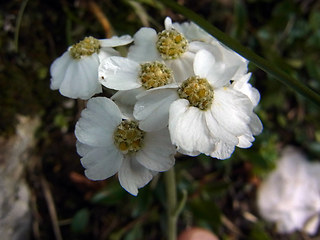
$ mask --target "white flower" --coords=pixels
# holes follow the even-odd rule
[[[146,90],[153,88],[160,87],[169,84],[173,82],[173,74],[171,70],[162,62],[155,61],[153,62],[149,62],[139,63],[135,61],[128,58],[115,56],[107,58],[103,61],[101,63],[99,67],[99,80],[101,84],[108,88],[119,90],[130,90],[138,88],[143,88]]]
[[[99,40],[92,37],[87,37],[83,40],[73,46],[69,47],[67,51],[53,62],[50,68],[51,78],[51,89],[55,90],[59,89],[60,93],[66,97],[75,98],[88,99],[97,93],[101,93],[102,88],[98,80],[98,68],[101,60],[110,56],[118,55],[118,52],[111,47],[114,47],[129,44],[133,39],[129,36],[126,35],[121,37],[115,37],[108,39]]]
[[[257,199],[259,210],[263,218],[269,221],[276,223],[277,231],[281,233],[291,233],[297,230],[303,231],[312,235],[316,233],[319,225],[320,203],[320,189],[319,185],[320,179],[320,163],[310,163],[300,151],[292,147],[285,147],[282,157],[278,160],[276,169],[272,172],[270,174],[260,187],[258,193],[258,199]]]
[[[168,119],[169,128],[171,139],[173,144],[177,145],[179,151],[189,155],[195,155],[202,153],[221,159],[229,158],[236,146],[243,148],[250,147],[254,140],[253,135],[259,134],[262,129],[262,125],[258,117],[253,111],[254,106],[250,98],[242,92],[235,89],[230,83],[230,79],[238,69],[233,66],[231,67],[226,65],[222,62],[217,62],[213,55],[209,52],[205,50],[200,50],[195,56],[193,68],[195,75],[190,77],[179,86],[165,86],[161,88],[152,90],[139,98],[135,106],[134,112],[134,116],[141,121],[140,127],[146,131],[162,127],[166,123],[165,119]]]
[[[135,120],[125,119],[117,106],[112,100],[102,97],[97,97],[89,100],[86,109],[82,111],[81,117],[76,125],[75,132],[78,141],[77,148],[78,153],[82,156],[81,162],[85,169],[85,174],[89,179],[96,180],[102,180],[110,177],[118,173],[120,183],[123,188],[133,195],[137,195],[138,189],[146,185],[152,178],[155,173],[165,171],[171,168],[174,164],[174,157],[175,149],[171,143],[168,131],[165,129],[161,131],[150,132],[146,133],[138,128],[138,124]]]
[[[132,114],[134,106],[136,102],[136,97],[147,90],[161,87],[173,83],[174,81],[172,70],[165,65],[163,61],[146,62],[140,63],[125,57],[114,56],[104,59],[100,64],[98,72],[100,83],[106,87],[112,89],[119,90],[112,98],[118,105],[120,105],[127,115]]]
[[[179,32],[173,28],[171,20],[168,16],[165,20],[165,30],[157,34],[157,33],[154,29],[145,27],[140,29],[134,36],[134,45],[131,46],[128,53],[128,58],[135,61],[139,62],[143,62],[164,61],[169,68],[173,70],[174,77],[177,81],[181,81],[191,74],[193,74],[192,69],[192,64],[195,53],[199,49],[195,43],[189,41]]]

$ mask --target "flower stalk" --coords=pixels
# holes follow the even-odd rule
[[[167,199],[167,239],[170,240],[176,240],[177,236],[177,221],[178,217],[175,211],[177,207],[177,196],[176,187],[175,174],[174,167],[171,168],[171,169],[164,173],[165,182]]]
[[[295,91],[299,93],[315,104],[320,108],[320,95],[309,87],[298,80],[289,75],[271,63],[267,60],[261,57],[256,54],[251,50],[245,47],[238,42],[227,35],[215,27],[202,17],[189,9],[171,0],[159,0],[165,5],[180,13],[197,24],[225,45],[235,51],[248,60],[267,73],[271,75],[281,82]]]

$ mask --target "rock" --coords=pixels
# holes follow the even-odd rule
[[[25,173],[28,161],[31,154],[30,150],[34,147],[35,143],[34,133],[40,122],[37,118],[33,119],[21,116],[19,119],[19,123],[17,126],[15,135],[8,138],[0,138],[0,220],[0,233],[1,239],[20,240],[25,240],[29,238],[31,227],[31,222],[30,191],[25,179]]]

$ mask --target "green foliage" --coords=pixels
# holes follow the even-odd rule
[[[71,223],[71,228],[73,232],[78,233],[83,233],[86,229],[89,222],[90,214],[90,213],[89,209],[85,208],[78,210],[74,216]]]

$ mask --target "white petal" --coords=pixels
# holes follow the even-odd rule
[[[194,41],[189,44],[188,51],[190,51],[194,53],[196,53],[201,50],[207,50],[214,58],[216,63],[217,62],[222,62],[224,61],[223,56],[221,49],[217,46],[209,43],[204,42]]]
[[[204,50],[199,50],[195,56],[194,63],[194,71],[196,75],[206,78],[209,72],[211,67],[215,68],[216,61],[214,56],[209,52]]]
[[[205,114],[205,118],[207,126],[212,136],[213,136],[221,141],[225,142],[231,145],[237,145],[239,141],[237,137],[233,134],[224,129],[222,126],[220,126],[215,117],[212,113],[211,111],[206,111]]]
[[[173,29],[172,28],[172,21],[170,17],[166,17],[164,23],[166,31],[167,30]]]
[[[103,147],[99,148],[95,148],[89,152],[82,158],[81,157],[81,162],[83,166],[86,170],[85,169],[85,174],[89,179],[94,180],[103,180],[112,176],[119,171],[120,167],[122,163],[123,156],[121,152],[117,150],[115,146],[112,148],[107,148]]]
[[[158,38],[155,30],[151,28],[146,28],[144,27],[139,30],[134,36],[134,45],[130,46],[128,54],[128,58],[136,61],[139,62],[151,61],[162,60],[161,57],[156,48],[156,42]]]
[[[103,48],[99,51],[98,55],[100,63],[105,59],[112,56],[120,56],[120,53],[114,49],[112,48]]]
[[[112,38],[108,39],[101,39],[99,40],[101,47],[115,47],[129,44],[130,43],[134,40],[133,39],[131,36],[127,35],[124,35],[120,37],[114,36]]]
[[[136,98],[137,96],[138,95],[146,91],[145,90],[145,89],[141,87],[141,88],[132,89],[132,90],[119,91],[114,94],[111,98],[117,105],[121,111],[123,115],[127,116],[125,117],[122,118],[128,118],[133,119],[133,112],[134,106],[137,100]]]
[[[138,153],[137,151],[136,157],[137,161],[145,167],[151,170],[160,172],[169,170],[173,166],[175,161],[174,154],[176,152],[175,148],[172,144],[170,138],[169,132],[166,128],[162,130],[153,132],[149,132],[145,134],[144,143],[143,147]]]
[[[178,151],[178,152],[184,155],[193,156],[197,156],[202,153],[198,151],[185,151],[184,149],[180,148],[176,150]]]
[[[230,88],[225,87],[214,90],[214,99],[211,108],[212,115],[214,116],[220,126],[231,133],[236,136],[240,136],[244,134],[250,134],[251,132],[248,125],[251,120],[251,116],[253,107],[251,102],[247,96]]]
[[[216,140],[211,136],[209,131],[206,125],[204,112],[195,107],[190,107],[188,101],[184,99],[179,99],[172,103],[170,107],[169,114],[169,128],[171,139],[173,144],[177,145],[178,149],[181,148],[186,152],[191,152],[189,153],[197,152],[208,153],[213,151],[215,147],[214,145]]]
[[[263,128],[263,126],[258,116],[254,113],[252,113],[249,127],[250,127],[251,130],[253,135],[258,135],[262,132]]]
[[[104,85],[105,87],[117,90],[128,90],[140,87],[141,85],[138,78],[140,69],[140,65],[136,62],[124,57],[113,56],[105,59],[101,63],[98,70],[100,83]]]
[[[253,106],[256,106],[258,103],[260,99],[260,94],[258,90],[251,86],[248,82],[251,76],[251,73],[248,73],[240,78],[240,79],[234,81],[232,85],[234,89],[235,89],[241,92],[249,97],[253,104]]]
[[[154,131],[162,129],[168,125],[169,109],[171,103],[178,98],[176,89],[168,89],[164,88],[162,89],[155,89],[152,91],[147,91],[143,97],[139,97],[134,107],[134,117],[138,120],[140,120],[139,126],[142,130],[147,131]]]
[[[123,162],[120,168],[118,176],[119,177],[119,181],[122,187],[131,194],[135,196],[138,194],[138,188],[140,188],[146,185],[153,177],[153,175],[151,171],[144,167],[139,163],[136,160],[134,156],[127,155],[123,161]]]
[[[253,136],[251,135],[245,134],[247,135],[243,135],[238,137],[239,139],[239,144],[238,142],[237,147],[242,148],[248,148],[252,146],[252,142],[255,140]]]
[[[93,147],[82,143],[77,140],[76,143],[76,149],[78,154],[82,157],[87,154],[87,153],[93,149]]]
[[[223,160],[231,157],[231,155],[233,152],[235,148],[235,146],[234,145],[230,145],[221,141],[216,144],[216,148],[212,153],[211,151],[210,156],[215,158]]]
[[[182,82],[190,77],[195,75],[193,70],[193,66],[194,54],[190,52],[186,52],[178,59],[172,60],[168,60],[167,59],[166,64],[173,72],[175,81],[178,83],[182,83]]]
[[[64,54],[56,59],[55,60],[52,64],[50,68],[51,80],[51,84],[50,86],[52,90],[54,90],[59,89],[66,73],[68,66],[72,61],[72,59],[68,51],[67,50]]]
[[[213,86],[213,87],[218,88],[228,84],[232,77],[235,73],[237,70],[238,66],[233,66],[229,67],[223,62],[217,62],[214,56],[209,52],[205,50],[201,50],[196,54],[194,62],[194,70],[195,74],[199,76],[207,79]]]
[[[76,124],[75,130],[75,134],[78,140],[83,143],[92,146],[102,147],[105,146],[114,145],[113,141],[113,134],[114,130],[120,123],[122,119],[121,113],[118,107],[109,99],[102,97],[96,97],[98,98],[93,98],[88,101],[87,108],[82,111],[80,120]]]
[[[146,91],[142,88],[136,88],[136,89],[120,91],[117,92],[110,98],[114,101],[118,103],[120,103],[126,105],[132,105],[132,106],[136,103],[138,95],[145,92]]]
[[[69,65],[63,81],[60,87],[60,93],[65,96],[72,98],[76,98],[87,99],[91,97],[96,93],[100,93],[102,89],[98,80],[98,76],[97,72],[99,64],[99,62],[97,54],[92,54],[94,55],[84,57],[78,60],[73,60]]]
[[[173,28],[177,29],[179,32],[183,33],[186,38],[190,41],[193,41],[210,42],[216,39],[210,35],[196,24],[192,22],[185,22],[181,24],[179,23],[173,23]]]
[[[235,80],[241,77],[247,73],[248,69],[247,70],[248,61],[237,53],[231,49],[219,42],[217,42],[217,46],[220,46],[222,53],[223,51],[224,61],[227,66],[237,66],[237,70],[234,74],[231,79]]]

